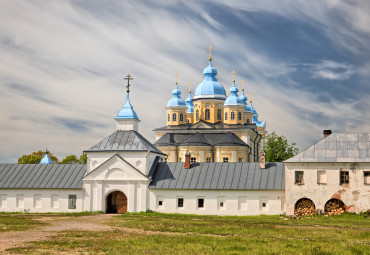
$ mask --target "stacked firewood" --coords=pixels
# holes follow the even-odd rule
[[[343,202],[342,202],[338,200],[332,200],[334,201],[329,201],[325,206],[325,213],[329,215],[339,215],[345,212],[344,206]]]
[[[315,208],[314,204],[311,200],[307,199],[302,199],[298,202],[297,202],[295,210],[295,215],[300,216],[313,216],[315,213]]]

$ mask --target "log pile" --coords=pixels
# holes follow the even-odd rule
[[[345,212],[345,210],[344,203],[338,200],[331,200],[333,201],[329,201],[325,206],[325,213],[329,215],[339,215]]]
[[[314,204],[311,200],[307,199],[301,199],[301,200],[297,202],[295,209],[295,215],[300,216],[313,216],[315,213],[315,206]]]

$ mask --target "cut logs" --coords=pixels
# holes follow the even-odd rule
[[[325,206],[325,214],[332,215],[339,215],[345,212],[345,206],[343,202],[339,200],[335,199],[328,201]]]
[[[309,199],[301,199],[296,203],[295,210],[295,215],[300,216],[313,216],[315,213],[315,206],[313,202]]]

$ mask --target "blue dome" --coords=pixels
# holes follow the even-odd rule
[[[258,116],[256,109],[253,106],[251,101],[250,106],[252,113],[253,111],[252,122],[256,124],[257,127],[265,127],[266,123],[265,121],[259,121],[258,118],[259,114]]]
[[[244,105],[242,99],[237,95],[238,89],[235,85],[235,82],[233,82],[233,86],[229,90],[231,94],[229,96],[225,101],[224,105]]]
[[[53,164],[53,163],[48,154],[49,153],[46,153],[42,160],[41,159],[40,164]]]
[[[193,101],[191,96],[191,92],[189,90],[189,95],[186,99],[186,105],[188,108],[187,113],[193,113],[194,111]]]
[[[247,101],[247,98],[244,92],[244,90],[242,90],[242,92],[240,96],[239,97],[242,101],[245,106],[244,111],[245,112],[250,112],[252,111],[250,107],[249,106],[246,101]]]
[[[129,92],[127,92],[126,102],[118,114],[115,119],[134,119],[139,120],[139,119],[131,104],[130,103],[129,96]]]
[[[220,84],[215,76],[217,75],[217,71],[212,65],[211,61],[209,61],[209,65],[204,69],[203,73],[205,77],[203,81],[197,87],[195,91],[194,98],[194,99],[203,98],[218,98],[225,99],[226,95],[224,87]]]
[[[172,92],[173,96],[172,97],[169,101],[168,100],[167,107],[179,106],[183,106],[186,107],[185,101],[180,97],[181,93],[181,91],[179,89],[177,84],[176,83],[176,87]]]

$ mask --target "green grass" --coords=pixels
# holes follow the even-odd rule
[[[64,253],[69,254],[83,252],[94,254],[370,254],[370,219],[361,215],[347,214],[329,217],[318,216],[299,220],[284,220],[277,216],[249,216],[243,217],[231,216],[206,216],[150,213],[129,213],[112,218],[109,224],[118,228],[114,231],[108,232],[66,231],[57,236],[45,241],[32,243],[28,248],[11,249],[12,252],[26,254],[43,254]]]
[[[0,214],[0,232],[13,231],[22,231],[34,227],[38,225],[42,225],[43,223],[34,220],[31,216],[24,214]]]

